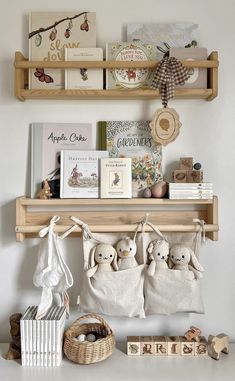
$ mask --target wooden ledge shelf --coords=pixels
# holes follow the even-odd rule
[[[83,67],[92,68],[110,69],[119,68],[149,68],[155,68],[159,63],[159,61],[137,61],[133,62],[113,61],[53,61],[29,61],[23,56],[21,52],[16,52],[14,65],[15,67],[15,96],[22,101],[29,99],[39,99],[74,100],[78,99],[91,100],[93,99],[98,100],[112,100],[116,99],[120,100],[133,99],[159,99],[160,95],[158,90],[146,89],[139,89],[97,90],[75,90],[53,89],[28,89],[28,73],[29,69],[38,67],[63,69],[70,68],[79,68]],[[218,93],[218,67],[219,65],[217,52],[212,52],[206,61],[181,61],[186,67],[203,68],[208,69],[208,88],[204,89],[178,88],[175,91],[175,99],[205,99],[210,101],[216,97]]]
[[[16,241],[22,241],[26,238],[37,237],[37,233],[48,224],[50,219],[55,215],[60,216],[60,222],[55,226],[55,231],[62,233],[68,229],[73,223],[70,218],[71,215],[79,218],[90,226],[91,231],[96,232],[134,232],[136,227],[136,223],[144,218],[146,212],[149,212],[149,220],[159,228],[163,232],[191,232],[198,231],[199,225],[193,223],[193,218],[204,220],[206,236],[213,240],[218,240],[218,201],[215,195],[213,199],[203,200],[180,200],[158,199],[144,199],[140,198],[126,199],[55,199],[43,200],[20,197],[16,199]],[[77,227],[72,235],[81,235],[81,229]]]

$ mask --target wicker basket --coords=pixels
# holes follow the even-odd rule
[[[64,338],[64,352],[67,358],[72,361],[76,363],[83,364],[88,364],[95,363],[101,361],[105,359],[111,355],[115,346],[115,338],[109,326],[99,315],[93,314],[88,314],[83,316],[78,319],[65,331]],[[91,332],[94,332],[101,336],[105,336],[98,339],[94,342],[87,342],[89,341],[79,342],[73,339],[81,334],[87,334]],[[91,318],[98,320],[100,322],[90,323],[81,323],[82,320],[92,319]]]

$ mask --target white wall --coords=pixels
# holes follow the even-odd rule
[[[233,0],[173,0],[148,0],[140,2],[135,0],[118,1],[102,0],[82,0],[78,2],[73,0],[50,2],[43,0],[36,2],[29,0],[22,0],[13,2],[4,2],[1,8],[0,19],[0,175],[1,228],[0,244],[0,341],[8,340],[8,316],[15,311],[25,310],[26,305],[38,303],[40,294],[32,284],[32,275],[36,264],[37,240],[27,240],[22,243],[16,243],[14,234],[15,218],[15,198],[28,192],[29,182],[29,124],[36,121],[91,122],[95,125],[96,121],[105,119],[114,120],[120,118],[134,120],[151,118],[155,109],[161,106],[160,101],[32,101],[20,102],[13,96],[14,80],[13,60],[15,50],[21,50],[27,57],[27,14],[33,10],[88,10],[97,12],[97,46],[104,47],[107,41],[121,40],[124,35],[124,27],[127,22],[139,21],[154,22],[194,21],[200,25],[201,45],[207,47],[209,52],[218,49],[220,58],[219,81],[219,95],[212,103],[201,100],[181,101],[173,101],[169,103],[179,112],[183,126],[179,136],[175,142],[163,149],[165,166],[183,156],[192,156],[198,161],[202,162],[207,180],[214,183],[216,193],[219,197],[220,234],[218,242],[208,241],[202,251],[202,262],[206,269],[203,286],[206,315],[183,314],[167,317],[155,316],[144,320],[132,319],[108,319],[118,338],[123,338],[128,334],[141,334],[182,333],[192,323],[201,327],[205,334],[225,332],[235,339],[234,317],[235,313],[234,247],[233,240],[235,230],[233,222],[235,209],[233,192],[234,182],[233,172],[235,161],[234,141],[235,137],[235,125],[234,64],[235,59],[234,44],[235,33],[234,22],[235,4]],[[74,313],[72,318],[76,317],[76,299],[81,271],[81,254],[77,238],[66,241],[67,259],[75,278],[75,286],[70,291]]]

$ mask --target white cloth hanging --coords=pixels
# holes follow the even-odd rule
[[[54,216],[50,221],[49,225],[40,231],[39,236],[44,239],[40,242],[38,257],[38,261],[33,278],[33,282],[36,287],[42,287],[42,292],[41,299],[38,308],[36,319],[40,319],[44,317],[53,302],[53,296],[59,296],[59,305],[66,307],[67,314],[69,314],[69,297],[66,290],[73,285],[73,278],[69,269],[61,255],[58,242],[58,234],[53,231],[54,224],[59,221],[60,217]]]

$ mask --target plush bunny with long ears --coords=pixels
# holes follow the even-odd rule
[[[118,269],[120,270],[124,270],[130,268],[136,267],[139,265],[138,264],[135,258],[135,255],[137,251],[136,242],[135,244],[135,239],[131,239],[130,237],[126,237],[120,240],[119,240],[116,246],[117,254],[119,258],[118,261]]]
[[[202,273],[204,270],[203,268],[196,257],[192,249],[186,246],[178,244],[175,244],[177,245],[172,246],[170,250],[169,267],[176,270],[181,270],[192,271],[196,279],[198,279],[202,278]]]
[[[112,245],[108,244],[99,244],[93,248],[90,255],[90,268],[87,270],[86,274],[89,278],[93,276],[97,271],[100,272],[118,271],[117,262],[117,253],[115,249]]]
[[[156,270],[159,269],[167,269],[168,267],[166,260],[167,261],[169,253],[169,244],[166,240],[162,239],[163,240],[155,240],[150,242],[147,251],[149,255],[149,260],[150,258],[151,262],[148,268],[148,275],[153,276],[154,276]]]

